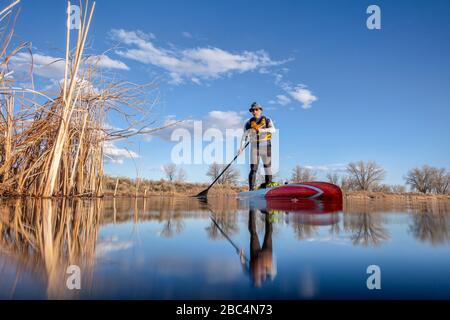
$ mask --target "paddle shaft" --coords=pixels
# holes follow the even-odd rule
[[[232,240],[223,230],[219,225],[216,220],[215,220],[213,216],[210,216],[210,217],[214,224],[217,228],[222,234],[231,244],[235,249],[238,254],[240,254],[241,250]],[[246,262],[248,262],[249,261],[247,257],[243,253],[243,257]]]
[[[226,171],[232,164],[237,158],[240,154],[241,153],[237,153],[233,160],[227,165],[224,169],[215,179],[207,189],[202,192],[207,192],[217,181]],[[250,141],[248,141],[245,145],[243,149],[244,151],[248,145],[249,145]]]

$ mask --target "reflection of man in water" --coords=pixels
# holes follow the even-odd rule
[[[258,288],[269,276],[272,280],[276,274],[276,268],[273,261],[272,246],[272,223],[268,212],[262,211],[265,215],[265,233],[262,247],[261,248],[256,228],[257,209],[249,209],[249,222],[248,226],[250,234],[250,271],[254,285]]]

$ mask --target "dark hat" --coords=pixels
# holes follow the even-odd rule
[[[253,109],[258,109],[263,110],[263,109],[260,104],[256,103],[258,102],[253,102],[251,105],[250,110],[249,108],[250,113]]]

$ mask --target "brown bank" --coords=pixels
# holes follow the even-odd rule
[[[104,195],[107,197],[116,195],[118,197],[128,197],[165,196],[177,196],[182,197],[189,196],[193,196],[205,189],[209,185],[206,183],[192,183],[162,180],[155,181],[149,180],[138,180],[125,177],[110,177],[106,176],[104,184]],[[450,195],[438,194],[428,194],[413,192],[396,193],[391,192],[350,191],[352,192],[344,192],[344,200],[366,201],[375,200],[406,202],[411,201],[430,201],[439,200],[450,201]],[[239,192],[248,190],[246,186],[241,186],[223,185],[217,184],[210,190],[209,195],[215,197],[223,196],[230,197],[236,197]]]

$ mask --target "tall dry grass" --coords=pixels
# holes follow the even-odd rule
[[[57,96],[52,98],[31,88],[20,88],[16,86],[13,71],[10,66],[14,56],[20,51],[29,50],[32,57],[29,43],[22,43],[14,48],[10,48],[14,32],[14,25],[18,14],[13,14],[17,1],[0,12],[0,23],[3,31],[0,35],[0,196],[34,196],[41,197],[64,196],[101,196],[103,181],[103,146],[105,141],[125,138],[141,133],[148,133],[154,130],[147,130],[147,123],[150,106],[143,98],[149,90],[154,89],[154,82],[143,87],[127,82],[110,82],[101,75],[96,67],[99,60],[85,55],[85,46],[95,7],[95,1],[90,7],[88,1],[79,3],[81,7],[81,28],[75,32],[69,29],[70,17],[68,11],[67,18],[66,52],[64,60],[65,70]],[[126,127],[115,129],[106,125],[107,116],[112,113],[119,115],[124,121]],[[30,71],[31,84],[35,84]],[[71,50],[72,38],[75,46]]]

